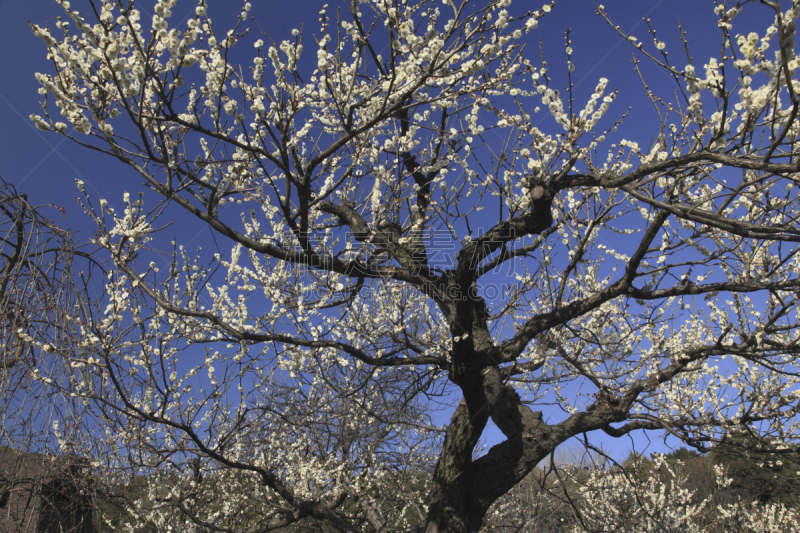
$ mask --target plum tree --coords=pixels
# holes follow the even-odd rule
[[[602,77],[588,100],[578,104],[571,80],[559,92],[545,66],[524,56],[521,43],[545,23],[554,3],[512,15],[511,0],[354,0],[335,18],[323,7],[315,40],[295,29],[279,43],[251,36],[246,2],[234,28],[219,33],[203,0],[186,22],[172,22],[173,1],[159,0],[145,22],[137,2],[91,1],[92,22],[62,0],[67,17],[55,31],[33,25],[55,67],[39,75],[44,115],[31,115],[35,125],[118,160],[163,200],[126,194],[123,209],[84,193],[83,206],[98,227],[94,241],[110,258],[104,313],[82,323],[80,349],[61,353],[75,368],[68,392],[92,405],[97,429],[82,445],[108,471],[149,475],[150,494],[129,504],[132,522],[176,530],[262,531],[315,519],[336,530],[478,531],[489,508],[567,439],[599,430],[618,438],[639,430],[665,433],[703,451],[742,427],[760,435],[766,451],[790,448],[798,443],[798,187],[798,92],[795,23],[800,11],[797,1],[714,7],[723,45],[718,56],[677,67],[652,29],[652,46],[625,34],[636,55],[656,65],[675,82],[660,93],[645,87],[659,118],[641,139],[616,137],[628,114],[607,118],[617,94]],[[218,250],[190,252],[185,245],[163,243],[164,229],[180,210],[212,230]],[[735,34],[734,17],[744,10],[769,10],[775,21],[760,33]],[[482,453],[478,445],[491,419],[506,439]],[[559,405],[561,415],[535,410],[542,403]],[[435,419],[441,406],[450,407],[445,428]],[[254,46],[254,57],[242,59],[244,45]],[[567,35],[568,73],[575,68]]]

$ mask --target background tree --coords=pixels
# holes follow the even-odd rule
[[[87,531],[91,530],[92,476],[87,472],[88,464],[72,456],[54,457],[60,450],[52,436],[54,432],[67,440],[82,427],[83,402],[62,393],[68,386],[70,370],[58,353],[68,353],[79,337],[78,325],[88,312],[85,302],[85,289],[75,268],[76,259],[87,255],[78,248],[72,235],[48,217],[62,217],[63,210],[54,205],[38,206],[29,203],[28,197],[0,178],[0,528],[10,533],[50,528],[56,523],[65,531]],[[86,261],[84,280],[88,280],[93,261]]]
[[[796,530],[800,520],[795,504],[774,498],[758,499],[766,482],[783,487],[787,481],[774,476],[775,466],[762,463],[746,473],[720,463],[720,448],[733,445],[726,439],[710,454],[702,455],[682,447],[669,454],[652,454],[649,459],[640,453],[631,452],[626,460],[620,463],[599,452],[592,460],[566,461],[536,469],[490,509],[483,530],[487,532],[520,531],[572,532],[605,530],[631,532],[645,531],[760,532],[782,533]]]
[[[68,419],[68,408],[57,412],[62,405],[58,391],[49,386],[56,379],[65,379],[68,374],[61,359],[54,356],[57,347],[72,345],[77,337],[76,324],[86,311],[76,273],[73,269],[75,255],[82,255],[69,232],[61,228],[47,216],[60,216],[57,206],[34,206],[10,184],[0,178],[0,344],[0,411],[2,418],[0,429],[0,446],[22,451],[41,452],[52,450],[52,441],[48,440],[53,421]]]
[[[705,470],[693,471],[681,460],[654,453],[651,460],[644,459],[652,470],[646,475],[638,477],[622,469],[598,469],[590,472],[581,482],[572,499],[574,512],[561,531],[610,530],[629,532],[643,531],[766,532],[782,533],[795,530],[800,522],[798,510],[779,503],[762,504],[745,495],[731,490],[734,482],[722,466],[712,467],[710,481]],[[708,463],[713,462],[707,456],[702,458]]]
[[[31,116],[35,124],[123,162],[163,201],[125,196],[123,208],[85,194],[83,205],[98,227],[95,241],[111,258],[103,315],[85,319],[68,392],[91,403],[97,426],[81,443],[112,475],[148,475],[150,495],[129,507],[140,524],[191,530],[260,531],[313,519],[336,530],[416,528],[425,531],[478,531],[489,508],[568,438],[598,430],[619,438],[639,429],[667,433],[703,451],[736,427],[759,433],[768,451],[797,445],[798,257],[798,92],[795,26],[800,6],[787,2],[715,8],[722,45],[717,57],[676,67],[653,29],[651,46],[626,35],[636,52],[658,65],[677,84],[658,94],[645,85],[658,118],[644,139],[617,138],[628,114],[606,119],[616,94],[601,77],[587,102],[579,104],[571,81],[560,91],[552,86],[547,67],[524,58],[521,44],[554,6],[511,14],[510,2],[352,1],[348,13],[332,19],[324,7],[314,41],[296,29],[280,43],[266,43],[244,28],[250,4],[245,3],[236,27],[217,33],[203,0],[185,26],[169,22],[174,1],[160,0],[145,22],[135,3],[91,2],[92,23],[63,1],[69,23],[58,21],[56,32],[34,25],[53,61],[54,72],[38,75],[46,114]],[[216,254],[174,245],[165,267],[160,227],[182,210],[215,231]],[[736,36],[732,21],[743,9],[774,11],[774,23],[761,32]],[[475,452],[490,419],[507,438],[481,455]],[[657,506],[655,481],[630,498],[632,510]],[[437,428],[434,407],[456,397],[448,427]],[[544,401],[560,405],[564,416],[545,419],[534,405]],[[432,475],[427,495],[415,493],[418,472]],[[684,506],[663,509],[680,523],[690,518]],[[256,57],[239,62],[241,43],[254,44]],[[566,71],[574,69],[568,33]],[[532,118],[541,104],[547,126]],[[507,283],[503,291],[490,291],[492,281]],[[50,117],[57,107],[66,123]]]
[[[714,448],[710,459],[726,468],[726,474],[733,479],[729,489],[742,493],[743,497],[765,503],[770,502],[781,503],[791,507],[797,507],[800,501],[800,463],[796,453],[762,453],[759,449],[770,448],[769,443],[763,443],[758,435],[744,432],[727,435],[720,444]]]

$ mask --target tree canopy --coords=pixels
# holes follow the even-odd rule
[[[91,197],[79,180],[83,208],[97,226],[93,241],[109,264],[99,311],[76,322],[76,342],[48,348],[70,365],[71,377],[57,385],[87,406],[85,430],[60,439],[63,449],[93,457],[109,488],[146,475],[148,494],[127,502],[128,528],[256,532],[314,521],[334,530],[479,531],[489,509],[565,441],[599,430],[619,439],[639,430],[667,435],[708,452],[729,434],[744,430],[760,435],[761,453],[790,450],[798,444],[798,289],[800,282],[798,203],[800,103],[795,37],[799,3],[778,0],[714,6],[721,46],[717,57],[692,58],[688,44],[668,45],[652,30],[647,42],[625,34],[637,60],[658,66],[670,83],[642,84],[652,108],[626,110],[604,76],[585,102],[573,91],[573,52],[567,31],[567,84],[556,87],[545,59],[522,49],[557,6],[497,0],[351,0],[336,11],[323,6],[318,30],[290,30],[275,43],[248,20],[249,2],[230,31],[213,25],[205,0],[185,22],[171,19],[174,0],[159,0],[147,18],[137,2],[92,1],[87,17],[62,0],[66,16],[51,29],[33,24],[54,67],[37,75],[44,112],[31,117],[36,126],[115,159],[131,185],[123,200]],[[214,232],[211,251],[172,241],[170,223],[186,213]],[[759,32],[735,33],[743,13],[761,11],[775,19]],[[490,420],[506,438],[483,453],[478,446]],[[620,137],[626,122],[655,119],[641,139]],[[597,28],[620,32],[600,5]],[[648,509],[660,500],[632,497],[631,504]],[[557,405],[561,414],[544,416],[538,405]],[[450,420],[443,428],[436,417],[443,408]]]

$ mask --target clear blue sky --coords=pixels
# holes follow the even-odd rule
[[[41,113],[34,72],[52,72],[43,43],[33,35],[28,26],[28,21],[41,25],[52,22],[64,12],[54,0],[0,0],[0,122],[3,126],[0,130],[0,176],[16,186],[36,204],[55,203],[67,209],[63,224],[76,230],[79,239],[87,239],[92,228],[77,203],[76,178],[84,181],[88,191],[94,198],[105,197],[113,204],[120,202],[122,191],[139,191],[141,179],[118,162],[75,146],[63,137],[36,130],[28,118],[31,113]],[[542,39],[554,87],[566,90],[564,31],[571,28],[577,106],[581,107],[601,76],[609,79],[609,90],[619,89],[620,93],[608,116],[619,117],[630,105],[634,109],[624,128],[618,133],[645,146],[650,142],[649,128],[656,117],[634,72],[631,57],[634,48],[594,13],[599,3],[592,0],[561,0],[547,17],[540,21],[539,29],[529,34],[526,55],[535,65],[538,60],[538,38]],[[696,65],[701,67],[708,57],[718,54],[721,42],[713,11],[714,3],[708,0],[605,0],[605,7],[612,19],[625,32],[636,36],[652,50],[652,41],[642,20],[644,16],[651,18],[676,65],[683,66],[686,62],[678,37],[678,19],[687,33]],[[318,32],[318,12],[325,2],[318,0],[252,0],[252,13],[273,39],[279,41],[290,36],[290,30],[304,24],[306,34]],[[238,14],[242,3],[226,0],[208,0],[210,14],[218,31],[227,29]],[[770,11],[760,6],[750,6],[735,22],[735,32],[745,33],[755,28],[763,30],[771,19]],[[192,241],[190,247],[203,244],[208,238],[207,230],[200,231],[194,219],[179,217],[174,228],[175,233]],[[643,61],[643,68],[652,89],[662,88],[661,95],[671,91],[675,83],[662,72]],[[175,23],[194,13],[196,2],[179,0],[172,14]],[[543,1],[515,0],[509,9],[512,15],[542,6]],[[72,0],[72,6],[85,13],[90,13],[89,0]],[[347,12],[344,0],[327,0],[331,16],[338,7]],[[148,15],[155,1],[147,0],[139,5],[143,15]],[[621,445],[608,439],[600,439],[608,450]],[[646,446],[646,440],[636,436],[637,449]],[[304,59],[313,61],[314,56],[307,51]],[[543,126],[552,127],[542,113]],[[648,451],[664,449],[654,443]],[[310,40],[306,50],[314,49]],[[629,441],[620,444],[629,449]],[[150,16],[143,16],[144,26]]]

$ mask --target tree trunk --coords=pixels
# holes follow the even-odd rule
[[[536,465],[563,441],[563,433],[542,422],[541,413],[535,413],[522,404],[516,392],[509,386],[492,387],[498,376],[496,368],[483,373],[485,377],[481,389],[484,394],[471,394],[459,406],[452,419],[434,475],[434,486],[429,495],[429,513],[424,533],[453,532],[476,532],[481,528],[485,514],[494,501],[523,479]],[[476,460],[471,459],[473,451],[490,415],[508,439],[491,448],[487,454]]]

